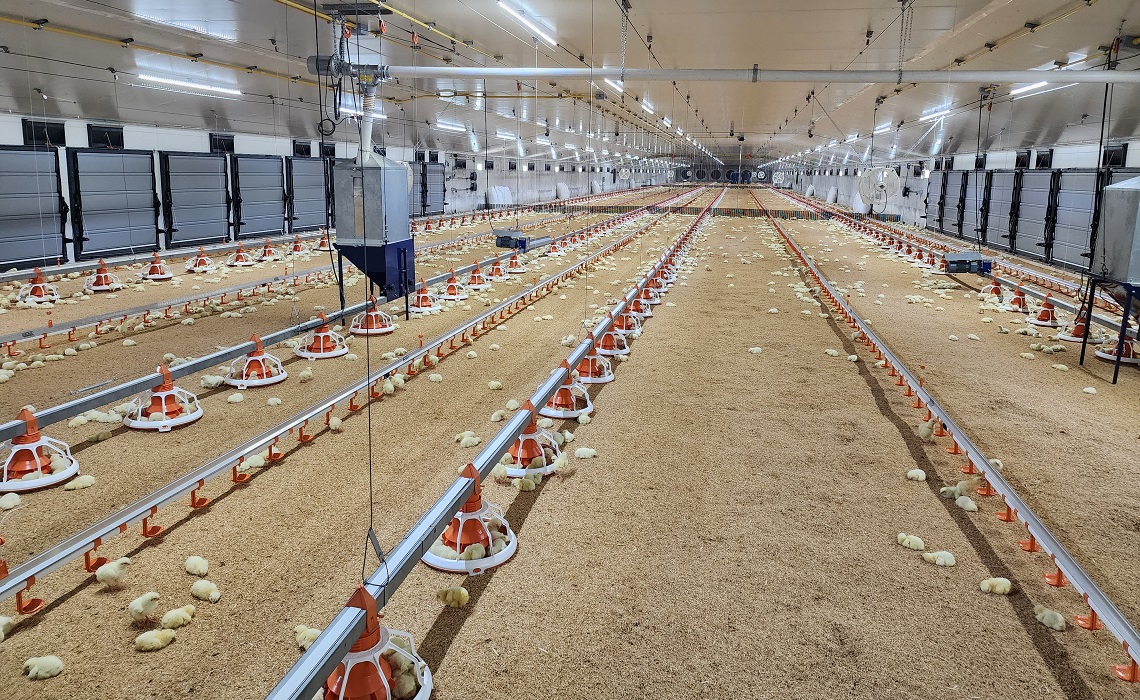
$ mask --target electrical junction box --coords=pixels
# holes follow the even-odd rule
[[[1095,276],[1130,285],[1140,285],[1140,176],[1106,187],[1104,191],[1103,210],[1103,223],[1092,254],[1091,271]]]

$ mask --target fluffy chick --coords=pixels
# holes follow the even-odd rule
[[[22,669],[22,673],[32,680],[48,679],[59,675],[64,668],[64,664],[59,657],[52,655],[28,658],[24,663]]]
[[[314,628],[299,624],[294,627],[295,640],[298,646],[303,650],[307,650],[315,641],[322,631],[320,628]]]
[[[122,557],[101,566],[97,569],[95,575],[97,581],[103,584],[108,588],[117,588],[125,575],[127,566],[132,562],[128,557]]]
[[[970,512],[978,512],[978,507],[975,501],[967,495],[962,495],[957,497],[955,501],[956,506],[965,511]]]
[[[462,607],[468,603],[469,599],[469,593],[467,589],[463,587],[452,587],[437,591],[437,599],[446,606],[454,608]]]
[[[926,562],[934,564],[941,567],[951,567],[956,564],[956,560],[953,554],[947,551],[937,551],[933,552],[926,552],[922,554],[923,558]]]
[[[133,623],[138,624],[149,621],[157,611],[158,606],[159,594],[152,591],[143,594],[129,603],[127,607],[128,613]]]
[[[187,558],[184,565],[186,572],[192,575],[203,577],[208,574],[208,560],[199,556],[192,555]]]
[[[897,542],[902,546],[912,550],[919,551],[925,550],[925,545],[923,540],[919,537],[915,535],[911,535],[904,533],[899,533],[897,537]]]
[[[1034,614],[1039,623],[1047,627],[1056,631],[1064,631],[1067,625],[1063,615],[1057,611],[1051,609],[1041,604],[1034,605]]]
[[[205,579],[198,579],[192,586],[190,591],[192,596],[197,599],[217,603],[221,595],[217,585],[210,581]]]
[[[190,624],[196,611],[196,606],[189,604],[188,605],[168,611],[161,619],[161,626],[165,629],[175,629]]]
[[[909,480],[922,482],[926,481],[926,474],[924,470],[917,468],[908,471],[905,477]]]
[[[176,631],[173,629],[158,629],[144,632],[135,638],[135,647],[137,651],[147,652],[160,650],[164,648],[174,641],[176,637]]]
[[[979,587],[982,592],[997,595],[1007,595],[1011,592],[1012,584],[1008,579],[1002,577],[986,578],[981,581]]]

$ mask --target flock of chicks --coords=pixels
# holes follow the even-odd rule
[[[928,275],[912,280],[918,293],[905,296],[909,304],[921,304],[936,311],[945,310],[933,300],[920,292],[930,292],[947,301],[954,299],[951,293],[961,288],[960,284],[952,280],[940,279]],[[920,552],[924,561],[939,567],[954,567],[958,560],[952,552],[944,550],[927,551],[926,543],[918,534],[898,533],[896,540],[899,545],[910,550]],[[970,494],[984,484],[984,477],[976,476],[939,489],[940,496],[953,500],[956,506],[966,512],[978,512],[978,506]],[[1038,603],[1034,608],[1035,618],[1043,625],[1056,631],[1067,629],[1063,614]],[[992,577],[980,581],[979,588],[982,592],[994,595],[1009,595],[1013,589],[1012,581],[1003,577]],[[917,425],[916,432],[923,442],[932,441],[941,422],[937,415]],[[1004,312],[999,299],[979,294],[981,301],[978,313]],[[860,280],[838,288],[839,293],[867,297],[865,282]],[[844,236],[865,244],[863,239],[842,226],[828,223],[828,230],[837,236]],[[908,471],[905,478],[912,481],[925,482],[927,477],[922,469],[915,468]],[[1032,349],[1051,354],[1065,351],[1062,345],[1034,345]],[[864,260],[871,256],[864,254],[856,264],[857,271],[866,271]],[[1022,334],[1036,337],[1040,335],[1033,326],[1028,326]],[[1003,469],[1002,461],[991,458],[989,465],[999,471]],[[880,254],[879,258],[898,260],[893,254]],[[844,264],[839,269],[844,272],[852,272],[851,266]],[[825,353],[834,357],[840,354],[828,348]],[[968,334],[968,340],[981,340],[976,334]],[[872,304],[882,305],[883,293]],[[825,245],[821,252],[830,253],[834,250]],[[983,317],[982,323],[992,323],[992,317]],[[1007,328],[999,325],[999,333],[1009,333]],[[856,330],[851,338],[858,340],[861,333]],[[848,356],[849,361],[858,361],[858,356]],[[1056,369],[1067,370],[1064,365],[1054,365]],[[952,334],[948,340],[959,341],[958,337]],[[1024,322],[1020,315],[1012,323]],[[877,366],[886,367],[885,361],[880,361]],[[830,262],[829,258],[823,258],[822,262]]]
[[[135,650],[141,652],[158,651],[170,645],[177,638],[177,630],[190,624],[197,613],[197,607],[192,603],[171,609],[158,617],[160,594],[154,591],[148,591],[134,599],[125,608],[132,628],[149,628],[139,633],[134,640]],[[208,574],[209,564],[205,558],[193,555],[185,559],[184,568],[187,573],[197,578],[190,587],[190,596],[197,600],[216,604],[222,596],[216,584],[204,578]],[[129,557],[122,557],[99,566],[95,572],[95,580],[110,591],[123,588],[131,561]],[[22,673],[32,680],[42,680],[58,676],[65,668],[64,661],[55,655],[28,658],[23,665]],[[14,619],[0,616],[0,638],[14,626]]]

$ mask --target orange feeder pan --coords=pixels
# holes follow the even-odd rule
[[[33,269],[33,276],[28,283],[24,285],[18,290],[17,299],[24,302],[32,301],[41,303],[58,301],[60,297],[58,290],[54,285],[47,284],[44,280],[41,269],[37,267]]]
[[[316,251],[325,252],[331,252],[332,248],[327,230],[322,230],[322,235],[315,249]]]
[[[588,354],[578,363],[579,382],[583,384],[602,384],[612,382],[615,378],[610,361],[606,358],[599,356],[596,347],[591,347]]]
[[[293,255],[302,254],[308,252],[306,247],[301,240],[299,236],[295,236],[294,241],[290,249],[290,253],[295,254]]]
[[[451,276],[445,283],[443,291],[438,298],[442,300],[453,301],[463,301],[469,298],[468,293],[458,281],[455,274],[454,269],[450,269]]]
[[[603,335],[597,346],[597,353],[600,355],[610,357],[625,355],[630,354],[630,348],[623,334],[610,330]]]
[[[229,371],[224,379],[225,383],[242,390],[253,387],[269,386],[284,381],[288,376],[279,358],[264,351],[261,339],[255,334],[249,339],[256,344],[255,350],[244,357],[235,359],[231,364]]]
[[[200,247],[196,256],[188,260],[185,265],[185,269],[189,272],[198,273],[206,273],[213,272],[215,268],[213,261],[204,253],[204,248]]]
[[[1050,327],[1055,328],[1061,325],[1056,315],[1055,307],[1051,299],[1051,294],[1046,294],[1039,312],[1036,317],[1027,319],[1027,323],[1043,327]]]
[[[500,257],[496,257],[490,268],[487,278],[492,281],[504,281],[509,279],[509,275],[505,274],[502,268]]]
[[[1063,331],[1058,333],[1057,339],[1068,342],[1083,342],[1087,324],[1085,312],[1083,310],[1078,313],[1070,332]],[[1097,330],[1089,329],[1089,342],[1095,344],[1102,344],[1105,340],[1105,336]]]
[[[555,462],[562,454],[551,433],[539,428],[533,418],[509,449],[508,454],[512,460],[510,464],[503,463],[508,477],[519,478],[535,474],[549,475],[555,471]],[[539,466],[529,466],[536,463]],[[550,456],[546,456],[549,450]]]
[[[368,310],[355,316],[350,323],[350,331],[353,335],[374,336],[379,336],[391,333],[396,329],[395,325],[391,317],[379,309],[375,297],[370,295]]]
[[[136,397],[130,403],[122,423],[129,428],[140,430],[155,430],[159,432],[168,432],[174,428],[190,424],[202,417],[203,411],[195,394],[174,385],[169,369],[163,364],[155,369],[162,374],[163,381],[152,389],[148,398]]]
[[[282,256],[280,254],[272,245],[269,239],[266,239],[263,247],[257,258],[257,262],[275,261],[280,260]]]
[[[109,272],[105,263],[102,259],[98,259],[98,267],[94,273],[86,278],[84,282],[84,288],[90,292],[108,292],[115,291],[124,287],[117,276]]]
[[[346,606],[364,610],[367,627],[323,685],[323,700],[390,700],[395,697],[395,676],[389,658],[398,655],[411,662],[418,688],[411,700],[426,700],[430,697],[433,686],[431,672],[423,658],[415,651],[414,641],[409,633],[380,626],[375,600],[362,585],[358,587]],[[393,643],[393,638],[400,638],[402,644]]]
[[[482,500],[479,476],[473,465],[469,464],[460,475],[475,480],[474,492],[437,540],[422,557],[422,561],[431,568],[452,573],[474,575],[499,566],[511,558],[517,550],[518,544],[516,535],[509,526],[500,507]],[[473,544],[479,544],[485,548],[486,556],[476,559],[459,559],[460,554]]]
[[[569,375],[563,385],[559,387],[546,405],[539,409],[538,414],[550,418],[565,419],[574,419],[581,415],[588,415],[593,412],[594,406],[586,388],[580,381],[574,379],[567,364],[563,360],[563,365]]]
[[[79,467],[67,443],[43,435],[38,429],[38,424],[32,412],[23,408],[17,415],[17,419],[25,423],[25,433],[11,439],[11,449],[4,462],[0,477],[0,493],[30,491],[55,485],[78,473]]]
[[[642,329],[641,323],[638,317],[627,312],[624,312],[616,318],[613,323],[613,331],[624,336],[629,336],[639,334]]]
[[[237,250],[232,253],[226,260],[226,265],[232,267],[250,267],[256,264],[255,260],[246,252],[243,245],[239,242]]]
[[[467,286],[469,289],[478,290],[488,289],[493,285],[485,278],[481,271],[478,261],[475,261],[475,266],[470,274]]]
[[[153,258],[146,271],[138,274],[143,279],[154,281],[159,281],[171,279],[173,274],[169,266],[162,259],[158,251],[153,252]]]
[[[416,291],[416,297],[409,307],[411,313],[424,314],[440,311],[441,307],[438,301],[430,292],[425,282],[421,277],[420,286]]]
[[[520,261],[517,253],[514,253],[509,260],[507,272],[510,274],[523,274],[527,272],[527,269]]]
[[[322,312],[319,316],[323,324],[306,334],[299,345],[293,349],[296,355],[309,360],[328,359],[336,358],[348,354],[349,348],[343,336],[331,330],[327,321],[326,315]]]
[[[1126,340],[1120,355],[1120,363],[1135,365],[1140,364],[1140,356],[1137,352],[1134,342],[1130,340]],[[1108,345],[1099,347],[1095,350],[1095,354],[1098,359],[1113,362],[1117,361],[1117,347],[1115,341]]]
[[[1028,304],[1025,293],[1020,284],[1015,287],[1013,296],[1002,308],[1008,311],[1023,313],[1029,313]]]

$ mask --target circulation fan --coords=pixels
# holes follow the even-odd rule
[[[858,188],[859,194],[864,203],[874,206],[884,206],[890,197],[897,195],[901,189],[899,176],[893,168],[885,167],[879,167],[867,170],[858,178]]]
[[[631,177],[632,174],[630,169],[624,167],[619,170],[618,175],[618,180],[623,181],[628,181]]]

